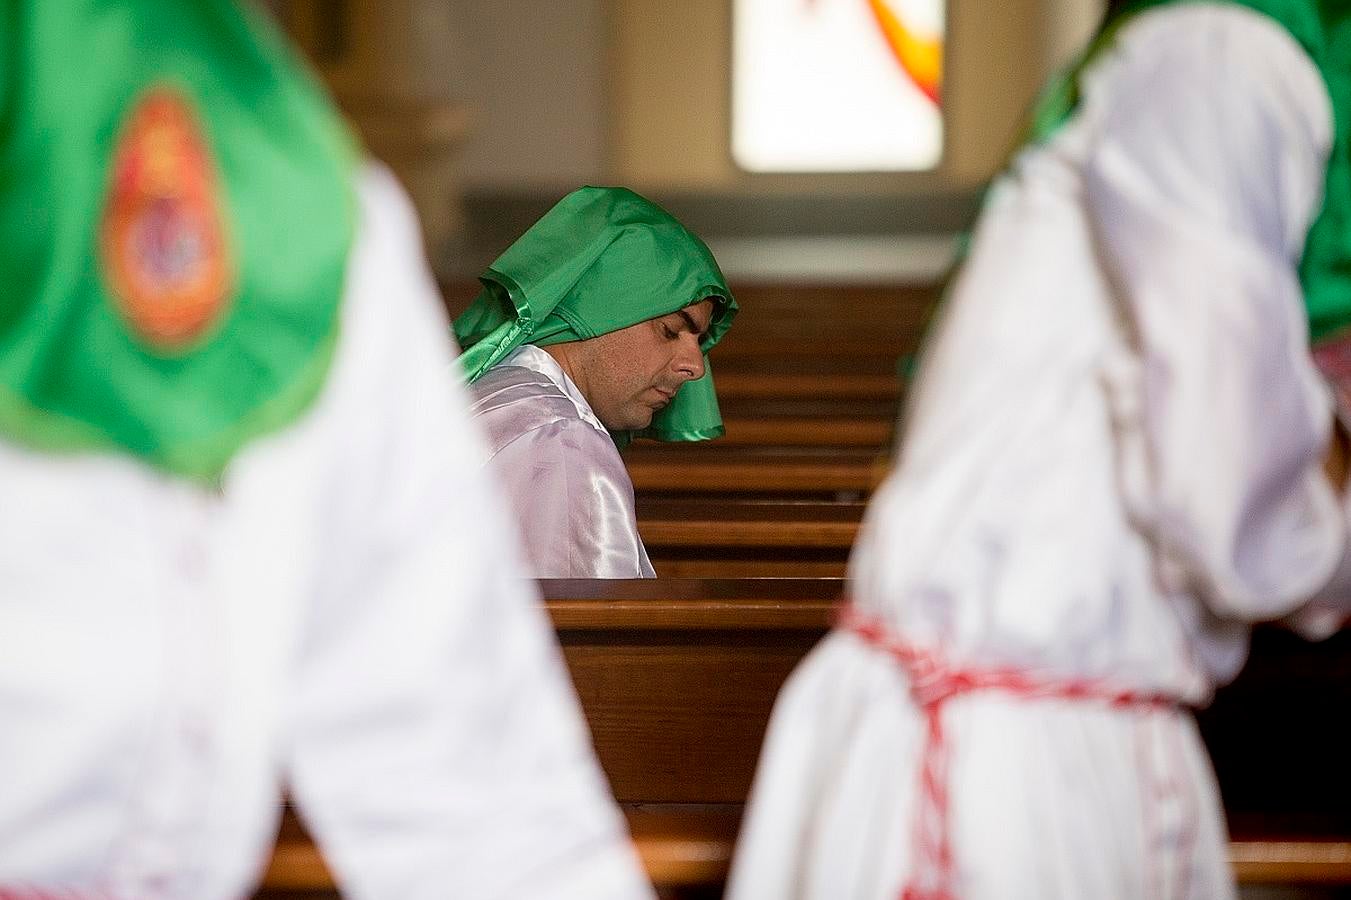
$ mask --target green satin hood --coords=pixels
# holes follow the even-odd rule
[[[655,414],[650,425],[641,431],[613,435],[621,446],[634,436],[669,441],[697,441],[721,436],[723,429],[707,354],[728,330],[738,307],[717,264],[705,244],[660,207],[625,188],[584,187],[566,196],[509,248],[479,277],[484,288],[453,326],[463,351],[461,363],[471,383],[527,342],[539,346],[592,338],[676,311],[707,298],[715,299],[714,314],[701,344],[706,370],[703,378],[683,384],[670,404]]]
[[[342,290],[355,216],[353,177],[357,149],[323,93],[268,22],[236,0],[0,0],[0,438],[48,453],[96,452],[124,454],[171,474],[209,484],[218,482],[232,457],[249,441],[290,424],[309,406],[324,384],[336,340]]]

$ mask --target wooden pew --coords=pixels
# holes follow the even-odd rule
[[[650,879],[664,896],[675,898],[715,897],[728,874],[742,811],[736,807],[627,806],[624,810],[636,849]],[[1229,856],[1238,882],[1245,885],[1340,886],[1351,884],[1351,841],[1324,839],[1245,839],[1236,837],[1230,841]],[[256,900],[282,900],[336,896],[333,880],[320,854],[295,816],[287,816]]]
[[[637,493],[692,493],[746,496],[750,494],[796,500],[863,499],[882,481],[891,457],[889,446],[895,427],[894,413],[854,417],[833,408],[830,401],[811,401],[812,405],[775,401],[776,405],[761,412],[738,409],[724,414],[725,436],[708,442],[667,444],[644,440],[634,442],[622,454]]]
[[[725,435],[717,440],[720,445],[781,446],[830,446],[882,448],[891,437],[894,427],[892,419],[865,419],[838,417],[828,418],[815,418],[807,416],[785,416],[736,419],[724,419]]]
[[[542,587],[595,740],[597,752],[629,820],[641,856],[653,879],[671,896],[712,897],[725,873],[770,706],[783,678],[828,627],[842,583],[834,580],[753,580],[545,581]],[[1351,631],[1320,644],[1306,644],[1288,633],[1266,627],[1255,632],[1253,664],[1198,719],[1214,759],[1231,824],[1230,856],[1240,882],[1250,884],[1351,885],[1351,746],[1340,719],[1351,695]],[[268,872],[264,896],[281,897],[288,890],[323,890],[330,886],[323,863],[293,819],[288,822]]]
[[[898,400],[901,386],[899,378],[893,374],[886,375],[843,373],[820,375],[792,373],[784,374],[767,374],[736,372],[725,373],[715,368],[715,382],[720,400],[792,398],[842,400],[876,400],[893,404]]]
[[[839,580],[754,579],[750,580],[545,581],[541,584],[603,766],[628,819],[648,873],[660,887],[681,891],[721,882],[774,695],[788,673],[827,628],[842,584]],[[322,860],[294,817],[288,817],[265,879],[263,896],[280,900],[290,892],[330,890],[332,884]]]
[[[664,444],[640,441],[626,450],[624,460],[636,492],[675,494],[751,494],[789,496],[801,499],[862,499],[879,483],[885,472],[885,458],[869,447],[779,447]]]
[[[733,284],[741,310],[733,327],[712,354],[716,372],[742,365],[784,359],[832,358],[850,365],[883,366],[879,371],[894,373],[896,359],[918,346],[937,295],[937,286],[901,284],[866,286],[771,283]]]
[[[720,500],[644,496],[637,501],[637,512],[642,538],[649,547],[668,547],[769,548],[788,551],[813,548],[850,549],[867,504],[856,501],[827,502],[754,500],[727,502]]]
[[[865,507],[863,502],[746,500],[729,497],[668,497],[639,494],[637,504],[638,528],[659,577],[842,577]]]

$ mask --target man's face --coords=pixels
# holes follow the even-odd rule
[[[578,343],[580,369],[575,380],[601,422],[612,431],[634,430],[648,427],[655,412],[666,406],[683,383],[701,378],[705,370],[700,342],[709,325],[714,308],[712,299],[705,299],[674,313],[652,319]]]

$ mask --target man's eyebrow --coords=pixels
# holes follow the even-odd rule
[[[688,327],[689,331],[699,337],[703,337],[707,328],[701,329],[693,318],[686,310],[682,309],[677,312],[685,321]]]

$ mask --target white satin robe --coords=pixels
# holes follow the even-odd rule
[[[1282,27],[1247,9],[1198,3],[1142,14],[1087,73],[1082,107],[1048,145],[1024,151],[988,197],[968,258],[928,347],[903,430],[896,470],[875,496],[850,564],[855,607],[954,669],[1012,669],[1048,682],[1089,681],[1200,705],[1245,659],[1251,620],[1291,617],[1312,635],[1325,634],[1342,619],[1335,598],[1307,605],[1344,557],[1345,513],[1320,468],[1333,416],[1333,397],[1311,362],[1296,262],[1320,197],[1331,132],[1331,106],[1316,68]],[[1189,714],[1174,707],[1115,707],[1096,700],[1034,698],[994,689],[960,694],[942,706],[953,897],[969,900],[1148,900],[1233,897],[1222,809],[1206,754]],[[894,900],[920,876],[936,842],[917,830],[928,731],[907,668],[851,631],[837,628],[792,675],[775,707],[731,877],[731,900]]]
[[[284,781],[347,896],[362,898],[643,898],[651,895],[594,755],[552,631],[522,568],[502,499],[478,470],[481,443],[461,389],[444,376],[452,361],[447,328],[406,199],[384,170],[369,169],[361,177],[359,230],[350,265],[336,357],[320,399],[295,425],[246,449],[229,468],[222,493],[210,492],[116,456],[43,456],[0,442],[0,891],[98,898],[235,898],[248,895],[271,851]]]
[[[473,415],[487,436],[487,451],[482,462],[507,491],[522,534],[531,575],[538,578],[625,578],[656,577],[638,532],[632,483],[614,442],[586,400],[556,361],[544,349],[524,344],[471,385]]]

